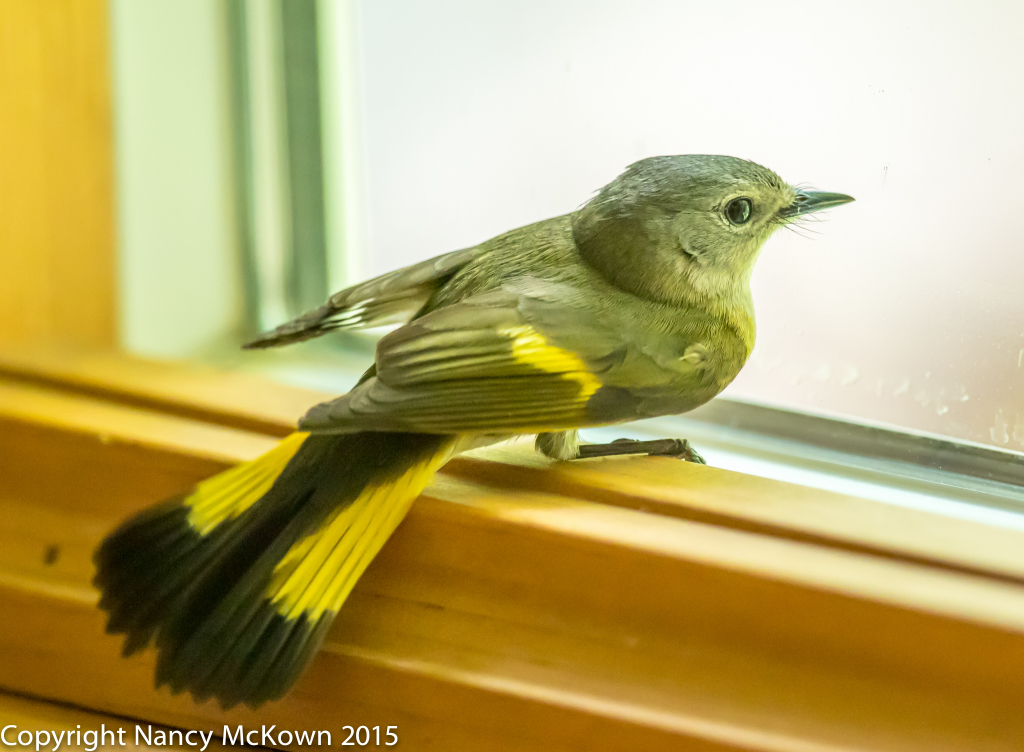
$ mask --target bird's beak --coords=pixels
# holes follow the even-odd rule
[[[778,216],[782,218],[790,218],[816,211],[841,205],[854,201],[853,197],[844,194],[812,191],[798,191],[796,197],[792,203],[779,211]]]

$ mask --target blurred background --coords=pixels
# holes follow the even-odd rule
[[[0,28],[6,74],[50,76],[72,89],[74,107],[54,120],[48,105],[12,90],[0,98],[1,211],[0,258],[15,273],[0,283],[0,308],[8,339],[31,339],[61,316],[83,341],[112,341],[137,354],[263,368],[274,376],[340,391],[364,368],[373,343],[351,335],[297,347],[287,355],[236,355],[242,338],[319,304],[331,290],[577,207],[632,162],[655,154],[724,153],[762,162],[791,182],[854,195],[858,201],[801,230],[776,234],[763,253],[753,281],[759,335],[753,358],[725,396],[1020,451],[1024,448],[1024,308],[1018,177],[1024,166],[1024,70],[1018,51],[1024,27],[1022,3],[866,2],[850,5],[801,3],[556,0],[112,0],[84,2],[59,51]],[[69,275],[85,288],[113,284],[115,305],[102,311],[51,296],[26,259],[46,251],[48,279]],[[46,238],[24,230],[19,184],[43,189],[52,218]],[[41,174],[19,143],[40,127],[58,148]],[[99,147],[83,156],[59,129],[84,118]],[[91,65],[109,69],[109,90],[77,90],[76,73]],[[104,26],[109,53],[80,42],[90,24]],[[84,247],[114,248],[106,277]],[[69,169],[81,177],[52,191]],[[104,148],[111,150],[109,175],[101,166]]]

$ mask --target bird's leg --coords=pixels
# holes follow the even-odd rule
[[[628,439],[619,439],[607,444],[584,444],[580,446],[576,459],[583,459],[612,456],[645,454],[649,456],[661,456],[672,457],[699,464],[707,464],[702,456],[696,451],[688,440],[671,438],[643,441]]]
[[[563,432],[538,434],[535,446],[544,455],[557,460],[585,459],[597,457],[632,455],[664,456],[673,457],[700,464],[707,464],[686,439],[666,439],[643,441],[628,439],[620,439],[607,444],[581,444],[576,430]]]

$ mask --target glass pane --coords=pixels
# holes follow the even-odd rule
[[[365,0],[358,5],[366,195],[367,274],[379,273],[456,248],[471,245],[519,225],[573,210],[632,161],[653,154],[726,153],[763,163],[791,182],[852,194],[859,200],[802,231],[781,232],[768,243],[753,281],[760,339],[750,363],[727,393],[734,397],[880,422],[1013,449],[1024,448],[1024,303],[1018,290],[1024,267],[1017,240],[1019,176],[1024,173],[1024,67],[1018,63],[1024,4],[940,4],[925,2],[806,3],[577,2]]]

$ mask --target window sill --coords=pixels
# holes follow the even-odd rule
[[[320,395],[236,375],[94,353],[0,352],[0,541],[0,685],[9,690],[119,716],[219,732],[225,723],[339,731],[342,724],[398,725],[403,745],[414,749],[987,750],[1019,748],[1024,732],[1019,704],[1024,662],[1024,533],[917,509],[663,459],[600,460],[570,465],[547,463],[521,445],[494,448],[451,462],[424,494],[352,594],[310,671],[290,696],[259,711],[221,709],[151,689],[152,653],[124,662],[117,639],[104,635],[91,580],[91,550],[120,518],[230,464],[260,454]]]

